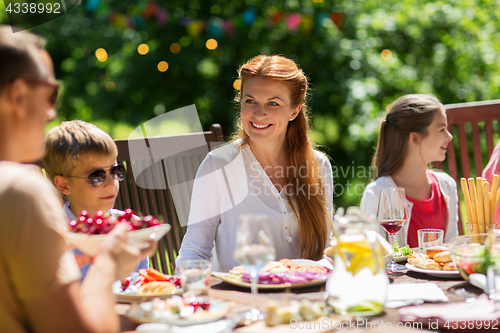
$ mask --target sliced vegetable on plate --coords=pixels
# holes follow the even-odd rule
[[[145,269],[140,269],[139,272],[132,272],[129,277],[122,281],[116,281],[113,285],[113,292],[119,302],[136,302],[139,300],[146,300],[158,297],[163,298],[183,293],[182,292],[180,277],[176,276],[165,275],[153,268],[149,268]]]

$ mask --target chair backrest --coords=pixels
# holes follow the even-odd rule
[[[493,100],[478,102],[453,104],[445,105],[448,123],[448,129],[454,136],[448,147],[447,157],[444,164],[448,167],[446,171],[456,180],[458,186],[459,198],[462,198],[460,186],[460,177],[467,177],[465,178],[480,176],[490,157],[495,145],[495,139],[498,140],[500,115],[500,100]],[[459,230],[460,234],[464,234],[464,228],[461,217],[460,206],[459,209]],[[436,168],[442,168],[442,163],[435,163]],[[461,163],[457,165],[457,157]],[[472,157],[473,163],[470,162]]]
[[[173,136],[154,137],[143,139],[115,140],[118,148],[118,162],[123,162],[127,168],[127,174],[125,180],[121,182],[120,191],[115,204],[116,209],[132,208],[135,212],[147,215],[162,216],[165,222],[171,224],[171,230],[158,245],[158,251],[151,261],[153,267],[167,274],[173,274],[175,270],[175,262],[186,228],[193,182],[198,168],[208,152],[223,141],[222,129],[217,123],[210,127],[210,132],[204,132]]]

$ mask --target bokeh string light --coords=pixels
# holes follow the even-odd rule
[[[101,48],[100,48],[96,50],[95,53],[96,58],[101,62],[105,62],[108,58],[108,55],[105,49]]]
[[[149,47],[148,45],[143,43],[138,46],[137,50],[140,55],[146,55],[149,51]]]
[[[160,72],[164,72],[167,71],[169,66],[167,62],[165,61],[160,61],[157,66],[157,67]]]

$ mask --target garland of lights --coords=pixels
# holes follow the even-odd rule
[[[154,19],[157,26],[163,26],[168,23],[185,26],[188,34],[193,39],[198,38],[203,31],[207,31],[209,35],[215,38],[225,36],[233,36],[239,30],[252,26],[257,18],[257,11],[253,8],[247,8],[240,15],[235,15],[230,19],[224,19],[217,17],[213,17],[207,21],[199,19],[194,19],[187,17],[176,17],[153,1],[147,1],[144,6],[137,7],[137,14],[125,14],[114,12],[110,13],[109,18],[110,24],[116,27],[121,28],[142,29],[146,27],[146,21]],[[330,20],[336,25],[338,29],[342,29],[345,19],[343,12],[319,13],[315,16],[293,12],[285,12],[272,7],[267,10],[267,22],[268,26],[273,27],[284,22],[289,32],[294,32],[299,31],[304,34],[309,34],[314,28],[318,29],[323,26],[326,20]],[[100,0],[87,0],[85,8],[89,11],[95,11],[99,8]]]

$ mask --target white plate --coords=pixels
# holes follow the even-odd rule
[[[431,276],[440,277],[461,277],[459,272],[458,271],[454,271],[434,270],[430,270],[422,269],[408,263],[404,266],[410,270],[416,272],[423,273]]]
[[[193,316],[192,318],[186,319],[175,319],[144,317],[141,309],[148,312],[152,307],[153,302],[146,302],[136,305],[139,309],[132,307],[125,316],[129,319],[136,323],[147,323],[160,322],[180,326],[185,326],[201,324],[217,321],[225,317],[229,310],[232,304],[225,302],[214,300],[210,302],[209,311],[197,312]]]
[[[406,256],[401,256],[397,257],[394,257],[395,262],[397,263],[401,263],[406,262],[408,257]]]
[[[101,244],[107,236],[107,234],[90,235],[81,233],[75,233],[67,231],[66,236],[70,244],[71,244],[82,252],[92,257],[98,254],[101,248]],[[128,244],[138,247],[144,246],[142,244],[150,240],[159,241],[170,229],[170,225],[166,223],[156,226],[133,231],[127,232],[127,240]]]
[[[310,281],[302,283],[290,284],[292,283],[276,284],[258,284],[258,289],[275,290],[279,290],[289,288],[300,288],[313,286],[322,284],[326,282],[327,278],[326,275],[324,278]],[[241,287],[247,288],[251,288],[251,283],[235,280],[228,277],[232,275],[230,273],[216,272],[212,272],[212,275],[230,284]],[[297,264],[303,265],[305,264],[314,266],[327,267],[315,261],[306,259],[292,259],[293,262]]]
[[[117,280],[112,285],[112,290],[116,300],[121,303],[139,303],[149,301],[155,298],[165,299],[174,295],[178,295],[182,294],[183,290],[177,287],[173,292],[174,293],[166,294],[147,295],[125,294],[122,292],[121,281]]]

